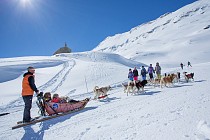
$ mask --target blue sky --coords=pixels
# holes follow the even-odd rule
[[[63,47],[65,42],[71,48],[73,52],[80,52],[92,50],[94,48],[107,37],[110,36],[128,31],[132,28],[146,22],[153,20],[166,13],[175,11],[186,5],[196,1],[197,0],[0,0],[0,58],[26,56],[51,56],[58,48]]]

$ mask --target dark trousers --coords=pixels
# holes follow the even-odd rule
[[[23,121],[27,121],[25,122],[30,121],[31,117],[30,112],[32,105],[32,100],[33,96],[31,95],[27,96],[22,96],[25,104],[23,116]]]
[[[151,79],[153,79],[153,73],[149,73],[150,80]]]

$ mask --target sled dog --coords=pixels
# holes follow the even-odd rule
[[[152,83],[154,86],[154,87],[159,85],[160,84],[160,80],[162,80],[157,78],[157,76],[152,82]]]
[[[134,92],[134,88],[135,84],[133,81],[129,81],[127,85],[127,92],[126,90],[128,96],[128,93],[133,93]]]
[[[194,73],[191,73],[187,74],[187,72],[183,72],[183,73],[185,77],[186,82],[188,82],[191,78],[194,82]]]
[[[161,78],[160,83],[160,88],[162,88],[163,83],[165,87],[166,86],[169,85],[167,86],[172,85],[173,85],[173,81],[176,77],[176,75],[174,74],[169,74],[169,75]]]
[[[140,87],[144,93],[144,88],[147,83],[148,83],[147,80],[142,80],[144,81],[136,81],[136,87],[138,90],[139,91],[140,91]]]
[[[107,95],[108,91],[111,90],[111,86],[102,87],[100,88],[97,86],[95,86],[93,90],[93,91],[95,95],[94,99],[98,99],[100,96],[104,96]]]
[[[147,80],[140,81],[136,80],[138,81],[135,81],[135,84],[133,81],[129,81],[128,84],[122,83],[122,84],[124,88],[124,94],[126,92],[128,96],[128,92],[129,93],[135,94],[134,93],[137,89],[137,93],[140,89],[141,88],[143,92],[144,90],[144,86],[147,84]]]
[[[122,83],[122,85],[124,88],[124,93],[128,92],[127,91],[128,85],[130,83],[124,82],[126,83]]]

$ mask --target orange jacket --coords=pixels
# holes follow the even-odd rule
[[[36,86],[34,90],[33,88],[29,82],[29,77],[32,76],[33,76],[34,79],[34,75],[29,73],[25,73],[27,74],[24,74],[24,77],[22,83],[22,96],[33,95],[34,91],[38,92],[37,91]],[[34,82],[33,84],[35,85]]]

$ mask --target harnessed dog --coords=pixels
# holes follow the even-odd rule
[[[97,99],[101,96],[107,96],[107,93],[110,89],[111,91],[111,86],[103,87],[99,88],[98,86],[95,86],[93,90],[93,91],[95,94],[94,100],[95,99]]]

